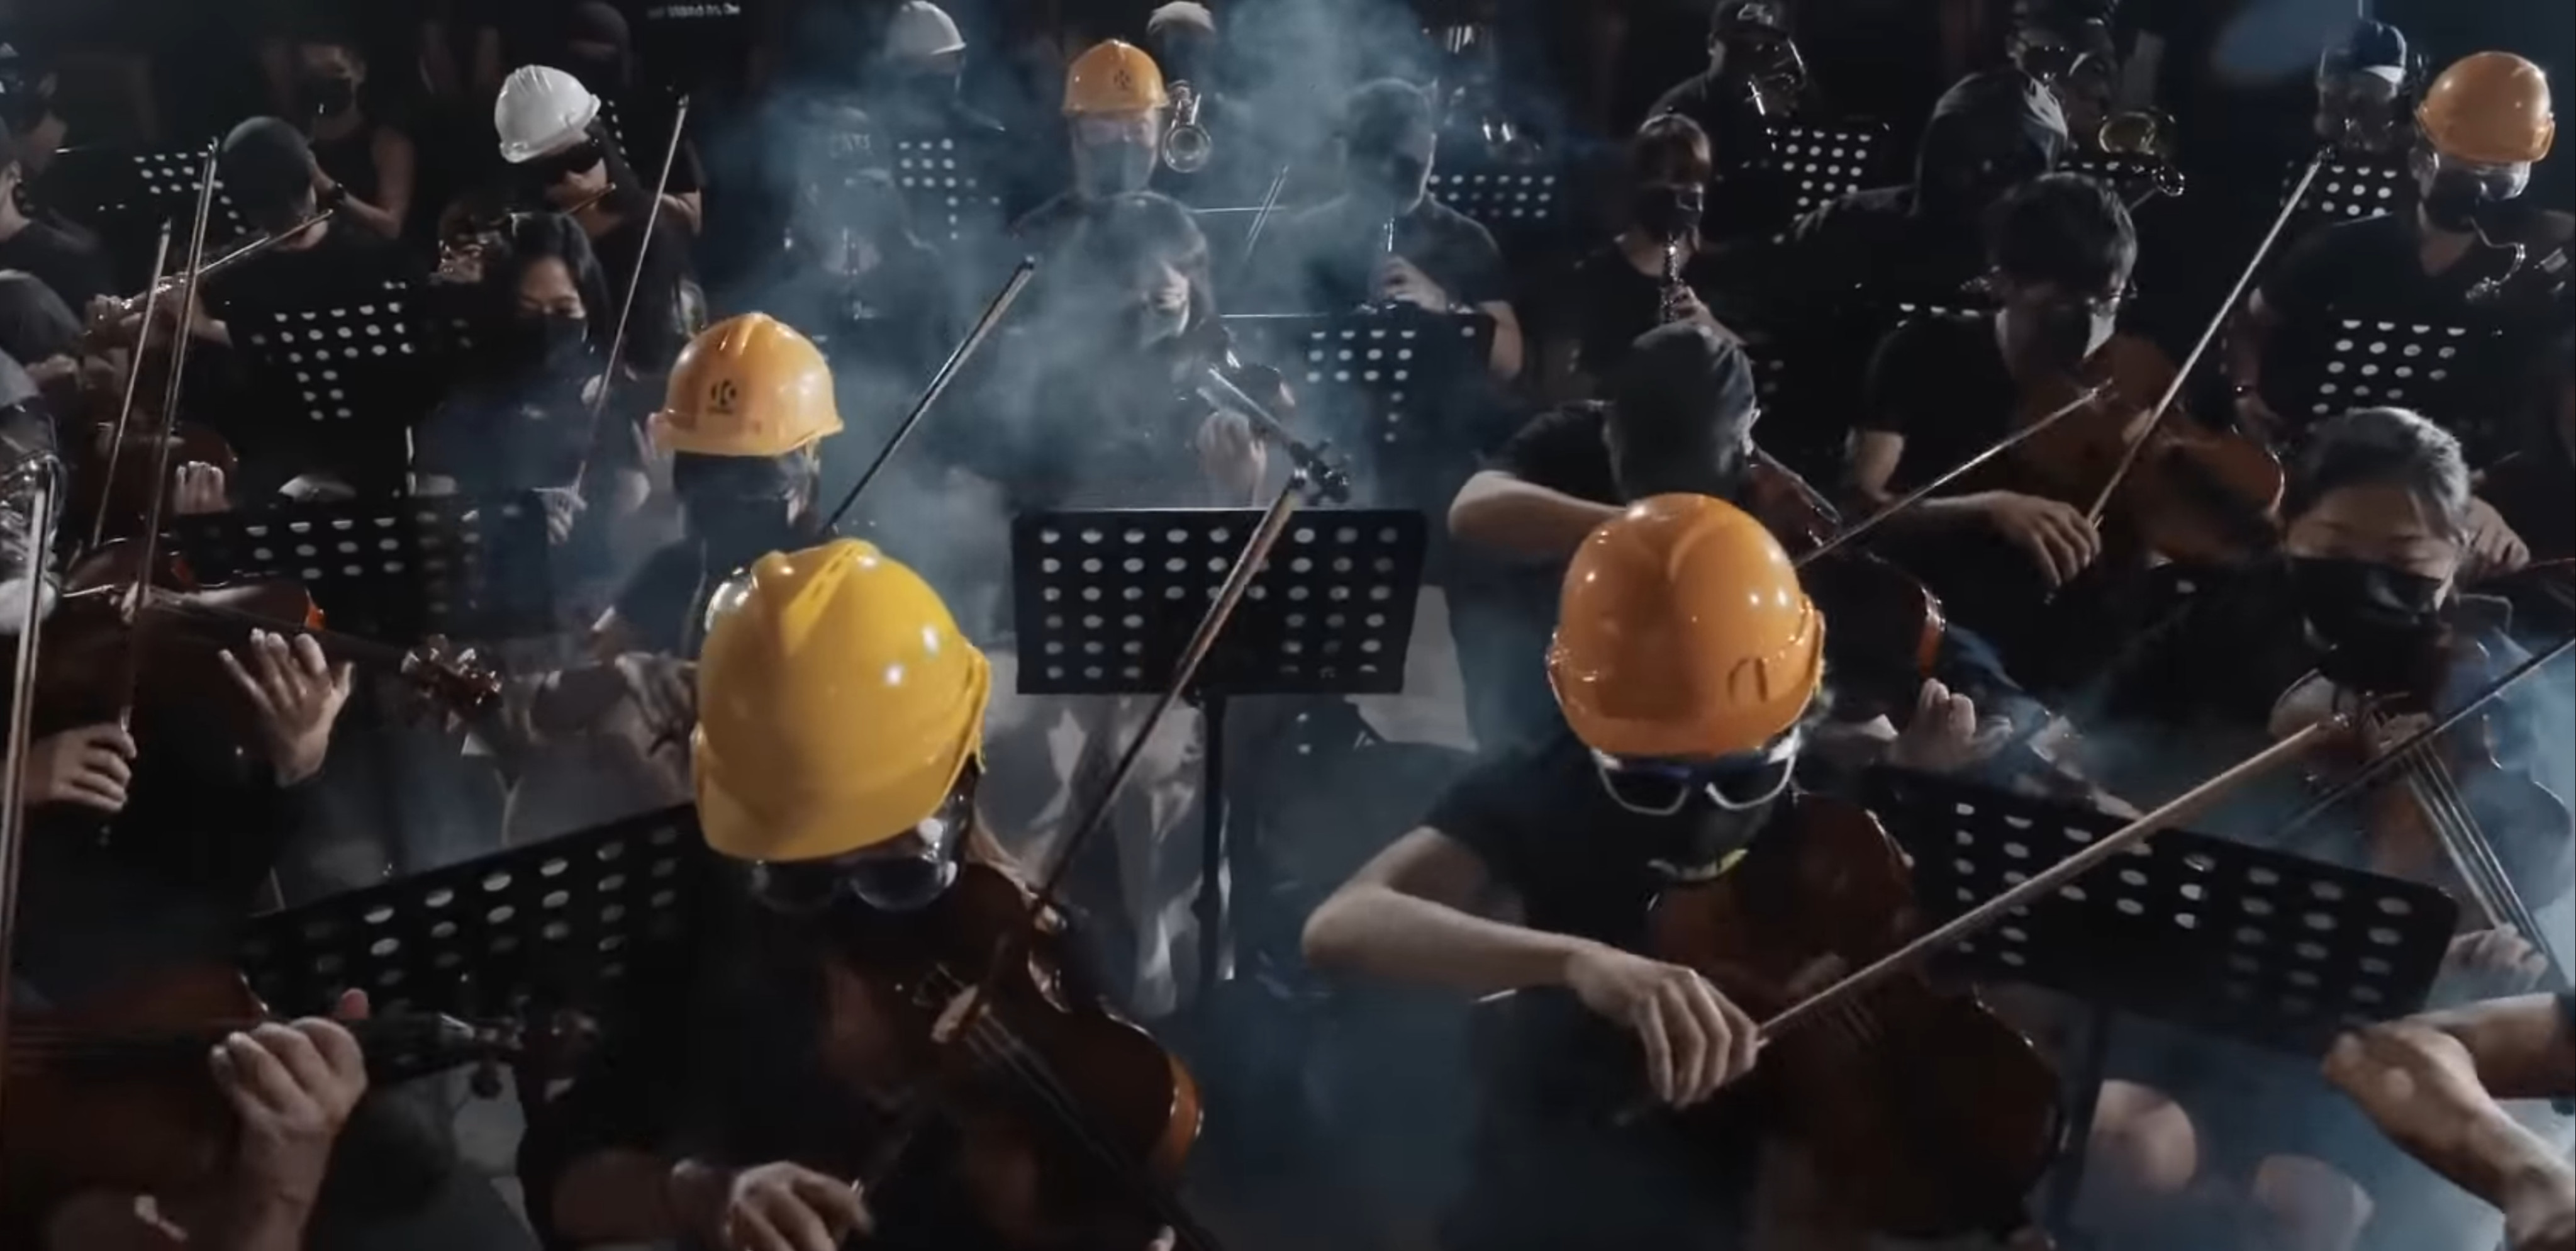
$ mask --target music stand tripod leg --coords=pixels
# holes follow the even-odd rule
[[[1200,891],[1192,909],[1198,923],[1198,998],[1201,1005],[1209,1003],[1220,981],[1225,946],[1226,902],[1226,830],[1227,810],[1224,767],[1225,752],[1223,735],[1225,698],[1210,694],[1201,698],[1203,767],[1201,869]]]

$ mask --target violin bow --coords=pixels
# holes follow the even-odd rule
[[[1243,246],[1237,260],[1237,279],[1250,275],[1252,263],[1267,222],[1276,210],[1291,172],[1292,164],[1283,162],[1269,184],[1247,231]]]
[[[1802,568],[1864,536],[1979,467],[2087,407],[2108,390],[2108,383],[2088,388],[2064,404],[1974,454],[1841,531],[1794,562],[1794,568]],[[1768,457],[1757,448],[1754,454]]]
[[[154,453],[154,472],[141,539],[141,558],[133,587],[123,601],[123,611],[130,615],[140,611],[158,558],[162,523],[166,509],[173,438],[192,334],[184,323],[174,336],[163,399],[161,431]],[[212,208],[217,166],[217,152],[210,148],[205,157],[195,216],[191,224],[182,287],[194,301],[202,273],[207,228]],[[130,706],[139,674],[137,655],[129,648],[122,680],[122,705]]]
[[[25,767],[32,744],[32,716],[40,657],[40,634],[44,601],[44,581],[61,464],[52,454],[38,454],[9,470],[6,481],[28,480],[28,555],[26,604],[18,622],[4,756],[0,756],[0,1098],[5,1098],[6,1058],[10,1051],[10,975],[25,822]]]
[[[1038,263],[1035,257],[1023,257],[967,333],[942,362],[906,416],[864,472],[829,515],[821,529],[832,533],[949,387],[966,362],[972,358],[1031,281]]]
[[[2303,753],[2326,738],[2350,728],[2351,714],[2340,713],[2304,728],[2220,772],[2046,870],[2001,893],[1760,1023],[1757,1035],[1766,1041],[1829,1009],[1836,1008],[1893,977],[2008,920],[2012,913],[2054,892],[2153,835],[2195,817],[2238,788]]]
[[[1322,470],[1310,473],[1307,459],[1298,458],[1294,469],[1266,509],[1206,610],[1143,721],[1130,733],[1109,774],[1054,857],[1053,864],[1032,895],[1028,907],[1032,916],[1042,916],[1055,907],[1062,887],[1083,846],[1097,834],[1138,765],[1143,752],[1164,717],[1186,693],[1304,498],[1328,499],[1348,490],[1347,478],[1313,448],[1307,454]],[[994,981],[1025,958],[1032,925],[1014,932],[999,945],[982,976],[963,999],[964,1006],[944,1028],[944,1037],[961,1037],[981,1023]],[[1168,1221],[1182,1245],[1213,1250],[1214,1238],[1191,1222],[1174,1197],[1138,1171],[1137,1161],[1104,1160],[1121,1171]],[[914,1136],[909,1125],[895,1136],[895,1147],[880,1159],[877,1176],[889,1175]],[[1066,1108],[1059,1111],[1071,1116],[1079,1110]]]
[[[2128,440],[2117,465],[2105,481],[2086,512],[2088,523],[2099,526],[2111,499],[2173,407],[2173,403],[2242,298],[2253,277],[2306,196],[2333,149],[2321,146],[2309,161],[2249,259],[2241,269],[2217,311],[2203,329],[2191,351],[2178,366],[2136,435]]]
[[[87,550],[95,550],[104,545],[104,529],[125,439],[137,396],[144,357],[148,348],[158,299],[164,283],[173,227],[166,219],[159,230],[149,286],[144,291],[138,336],[126,374],[119,408],[112,427],[102,481],[109,486],[102,490],[90,534]]]
[[[684,94],[677,101],[663,163],[647,209],[643,234],[613,332],[597,391],[590,400],[582,459],[569,485],[577,496],[581,491],[596,451],[600,423],[610,396],[625,347],[641,281],[655,241],[662,205],[684,136],[692,99]],[[592,203],[605,196],[605,190]]]

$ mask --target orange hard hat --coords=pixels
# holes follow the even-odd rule
[[[2465,57],[2443,70],[2426,91],[2415,115],[2421,132],[2437,153],[2464,162],[2485,165],[2532,163],[2547,157],[2554,141],[2554,121],[2549,86],[2544,72],[2533,62],[2508,52],[2484,51]]]
[[[1154,60],[1140,48],[1119,40],[1106,40],[1086,50],[1069,66],[1061,111],[1068,115],[1141,113],[1166,106],[1168,102],[1163,75]]]
[[[1549,656],[1549,676],[1560,707],[1579,740],[1596,750],[1617,757],[1702,760],[1757,750],[1797,724],[1821,686],[1825,625],[1780,544],[1762,524],[1731,504],[1701,495],[1671,494],[1646,498],[1596,528],[1579,547],[1564,578],[1559,622]]]
[[[793,328],[762,313],[745,313],[714,324],[693,337],[677,357],[666,383],[666,404],[649,419],[650,436],[656,450],[728,457],[778,457],[842,430],[830,367],[818,347]]]

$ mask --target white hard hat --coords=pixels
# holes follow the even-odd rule
[[[940,55],[964,50],[966,46],[958,27],[948,13],[928,0],[908,0],[893,13],[888,27],[887,46],[889,55],[900,58],[916,58]]]
[[[1188,27],[1213,35],[1216,29],[1215,17],[1206,6],[1193,0],[1171,0],[1152,11],[1147,22],[1148,35],[1156,34],[1169,27]]]
[[[569,73],[544,66],[523,66],[511,72],[500,89],[493,114],[501,153],[510,164],[523,163],[573,145],[600,112],[600,101]]]

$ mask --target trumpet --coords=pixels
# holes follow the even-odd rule
[[[1162,140],[1163,161],[1174,173],[1191,174],[1203,169],[1212,158],[1212,137],[1199,120],[1202,97],[1190,82],[1179,80],[1170,84],[1171,123]]]
[[[2144,165],[2152,186],[2149,195],[2181,196],[2187,187],[2186,177],[2174,160],[2174,125],[2170,117],[2156,109],[2141,109],[2115,114],[2104,120],[2094,135],[2094,147],[2103,153],[2135,158]]]
[[[205,263],[196,277],[200,280],[271,250],[288,240],[329,221],[334,215],[335,210],[325,209],[284,231],[266,235],[243,244]],[[132,296],[106,300],[97,305],[98,314],[93,320],[97,322],[114,322],[141,312],[151,297],[176,292],[186,283],[183,278],[173,277],[164,280],[155,287]]]

